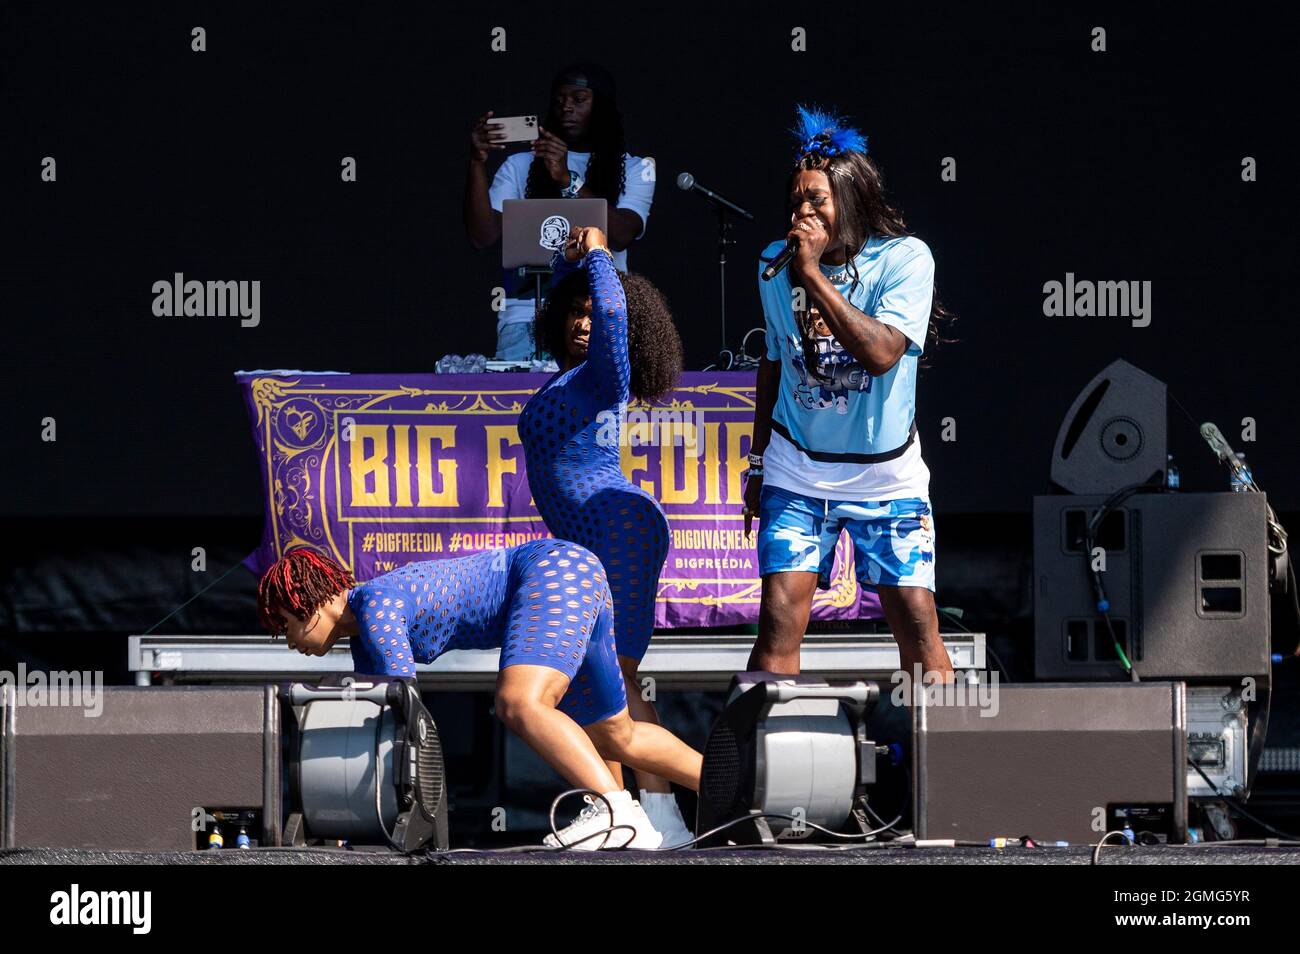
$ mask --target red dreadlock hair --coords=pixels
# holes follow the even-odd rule
[[[279,614],[282,609],[303,621],[337,594],[355,585],[354,576],[340,564],[311,548],[299,547],[289,551],[266,571],[259,582],[258,593],[258,612],[262,624],[272,635],[281,635],[284,631],[284,621]]]

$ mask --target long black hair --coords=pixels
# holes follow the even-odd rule
[[[787,197],[793,192],[795,177],[802,171],[822,171],[827,177],[835,207],[835,238],[845,246],[848,272],[852,278],[851,293],[861,281],[854,259],[872,235],[891,238],[911,235],[900,212],[887,201],[882,175],[873,160],[861,151],[850,149],[828,156],[814,148],[799,156],[787,183]],[[955,342],[955,338],[941,337],[940,326],[948,327],[957,318],[940,303],[937,286],[933,292],[927,343],[931,345]]]
[[[585,175],[586,186],[598,197],[614,203],[624,191],[626,142],[622,117],[618,108],[612,80],[604,70],[593,64],[579,64],[561,71],[553,85],[551,101],[542,125],[545,130],[562,137],[562,127],[557,116],[553,92],[567,72],[581,72],[599,78],[592,88],[592,107],[587,136],[591,143],[591,156]],[[536,157],[530,165],[525,192],[525,198],[558,198],[562,187],[551,178],[543,161]]]

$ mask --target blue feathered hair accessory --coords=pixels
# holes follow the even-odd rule
[[[832,113],[799,105],[797,109],[798,121],[792,131],[799,143],[796,159],[808,154],[815,153],[827,158],[839,155],[847,151],[868,152],[867,139],[859,130],[847,124],[844,119]]]

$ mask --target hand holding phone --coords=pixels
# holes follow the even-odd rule
[[[534,115],[494,118],[489,123],[497,128],[493,130],[497,135],[496,142],[532,142],[538,139],[539,133],[539,126],[538,117]]]
[[[493,111],[489,111],[477,119],[471,130],[470,143],[470,157],[472,162],[482,163],[486,161],[490,151],[504,149],[504,143],[492,121]]]

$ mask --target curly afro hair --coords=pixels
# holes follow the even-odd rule
[[[667,301],[658,288],[644,276],[618,272],[627,299],[630,373],[630,390],[633,397],[646,402],[654,402],[664,397],[676,386],[683,367],[682,344]],[[575,303],[591,295],[586,270],[578,270],[566,276],[549,291],[535,320],[535,338],[562,365],[567,354],[566,321]]]

